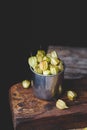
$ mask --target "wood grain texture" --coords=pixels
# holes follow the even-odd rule
[[[85,77],[87,76],[87,48],[73,47],[56,46],[55,46],[49,46],[48,51],[49,52],[53,50],[55,50],[60,58],[64,61],[65,65],[65,79],[75,79]]]
[[[68,90],[67,86],[61,98],[62,99],[66,102],[69,107],[68,109],[62,110],[57,109],[55,105],[57,99],[55,99],[52,101],[47,101],[41,100],[35,97],[32,90],[32,86],[28,89],[24,89],[21,84],[22,83],[18,83],[11,87],[9,95],[10,97],[10,101],[11,109],[13,117],[14,128],[17,129],[22,130],[20,129],[26,128],[26,130],[29,128],[33,130],[39,130],[49,129],[47,130],[55,129],[53,130],[62,129],[86,127],[87,123],[87,86],[85,86],[81,84],[83,86],[78,86],[79,84],[77,83],[75,87],[75,83],[72,85],[71,86],[72,90],[75,90],[78,94],[78,98],[74,101],[72,102],[67,99],[66,92]]]
[[[21,83],[14,84],[14,85],[10,87],[9,94],[9,101],[12,114],[13,123],[14,127],[14,130],[60,130],[71,129],[82,128],[87,126],[87,72],[86,74],[87,70],[86,54],[87,50],[86,49],[76,48],[70,48],[66,47],[62,48],[60,47],[56,47],[50,46],[48,51],[52,50],[51,49],[55,50],[53,49],[57,50],[59,57],[64,60],[66,66],[64,83],[63,86],[63,92],[61,96],[59,98],[63,99],[67,104],[69,107],[68,109],[62,110],[61,110],[55,107],[57,106],[55,105],[58,98],[55,98],[51,101],[49,101],[41,100],[35,97],[33,93],[32,86],[28,89],[25,89],[23,88]],[[73,90],[77,92],[78,97],[73,101],[69,101],[66,95],[67,91],[68,90]],[[74,68],[75,70],[75,71],[73,70]]]

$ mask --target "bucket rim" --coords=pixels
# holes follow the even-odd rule
[[[64,69],[56,74],[46,75],[40,74],[34,71],[32,67],[30,67],[30,70],[35,74],[39,76],[46,77],[53,77],[59,75],[60,75],[64,72],[65,68],[65,64],[64,66]]]

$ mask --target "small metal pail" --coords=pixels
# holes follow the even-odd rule
[[[31,69],[32,73],[33,86],[32,86],[34,93],[35,96],[41,99],[47,100],[51,100],[52,99],[57,95],[59,94],[60,96],[61,93],[62,85],[64,77],[64,70],[61,72],[55,75],[50,75],[46,76],[39,74],[35,72],[34,71],[30,66],[30,71]]]

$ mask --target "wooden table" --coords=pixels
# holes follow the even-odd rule
[[[35,97],[32,90],[32,85],[29,89],[25,89],[23,88],[21,83],[14,84],[14,85],[10,87],[9,94],[9,101],[12,114],[13,123],[14,127],[14,130],[58,130],[73,129],[87,127],[87,54],[86,56],[87,49],[83,48],[73,48],[67,47],[53,46],[49,46],[48,51],[52,50],[56,50],[58,53],[59,57],[63,59],[65,63],[66,69],[65,68],[64,81],[63,87],[64,89],[63,94],[59,97],[65,101],[69,107],[68,109],[61,110],[57,108],[56,107],[56,103],[57,99],[52,100],[54,101],[49,101],[41,100]],[[66,95],[67,91],[68,90],[74,90],[78,95],[77,99],[73,101],[69,101]]]

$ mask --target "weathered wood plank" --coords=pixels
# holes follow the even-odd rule
[[[49,52],[53,50],[55,50],[57,53],[59,57],[60,58],[64,61],[65,65],[65,79],[73,79],[82,78],[87,76],[87,48],[73,47],[56,46],[55,46],[49,46],[48,51]]]
[[[56,130],[59,128],[63,129],[74,128],[86,127],[87,123],[87,83],[85,87],[85,85],[81,84],[81,86],[77,83],[75,86],[76,80],[70,87],[77,92],[79,96],[77,100],[73,102],[71,102],[67,99],[66,94],[66,92],[68,88],[66,86],[66,90],[64,93],[61,98],[62,99],[66,101],[69,107],[70,108],[62,111],[56,108],[55,103],[56,103],[56,99],[55,99],[52,101],[46,101],[38,99],[34,96],[32,89],[32,87],[29,89],[24,89],[21,84],[22,83],[19,83],[11,87],[10,92],[10,101],[11,109],[13,117],[14,128],[17,129],[17,127],[21,129],[20,130],[24,127],[26,127],[26,130],[29,128],[32,128],[32,130],[36,130],[35,127],[37,128],[37,126],[39,130],[42,130],[46,129],[50,130],[52,129]],[[49,125],[50,123],[50,127]],[[43,125],[43,129],[42,128]],[[66,81],[65,82],[66,84]]]

